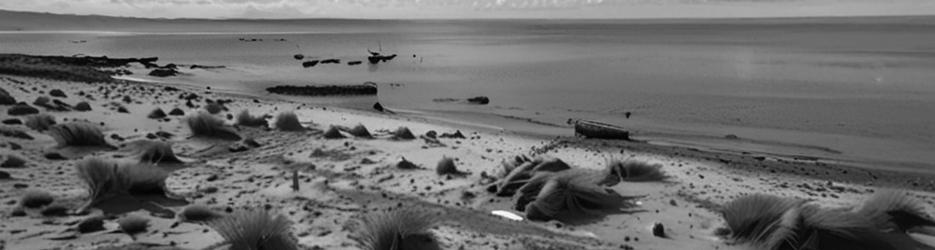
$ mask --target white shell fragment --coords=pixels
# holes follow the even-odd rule
[[[495,210],[491,211],[491,214],[515,221],[522,221],[523,217],[511,212],[503,210]]]

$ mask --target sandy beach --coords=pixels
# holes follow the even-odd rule
[[[112,149],[60,146],[48,133],[15,123],[30,116],[4,116],[2,154],[6,162],[2,168],[0,246],[6,249],[88,249],[135,244],[133,249],[201,249],[222,243],[225,239],[203,222],[182,221],[179,214],[185,206],[201,205],[223,215],[242,210],[265,210],[291,220],[290,235],[295,237],[301,249],[359,249],[362,245],[355,238],[362,215],[387,208],[404,207],[439,216],[430,230],[444,249],[748,249],[746,245],[732,244],[717,233],[725,224],[718,207],[742,195],[761,193],[802,198],[825,207],[848,207],[885,188],[903,190],[926,206],[924,212],[933,214],[935,182],[932,175],[848,164],[826,159],[653,144],[643,142],[588,139],[570,136],[548,137],[487,126],[427,118],[423,115],[391,114],[293,102],[282,98],[221,92],[191,86],[117,80],[107,83],[84,83],[5,75],[0,78],[0,86],[19,102],[31,103],[56,91],[54,99],[73,106],[80,101],[89,103],[90,111],[38,109],[39,113],[51,115],[58,125],[83,120],[99,126]],[[492,179],[502,178],[503,163],[521,156],[558,158],[573,168],[601,173],[609,159],[630,159],[658,165],[666,177],[659,181],[619,183],[608,187],[621,195],[638,197],[629,209],[574,222],[515,220],[491,214],[499,210],[524,218],[514,207],[514,198],[495,195],[487,191]],[[172,202],[158,203],[142,198],[80,213],[76,211],[89,197],[89,191],[77,176],[76,166],[89,157],[122,162],[138,162],[138,140],[167,142],[181,163],[153,165],[169,172],[165,182],[165,194]],[[195,136],[184,120],[200,112],[218,118],[242,138],[251,138],[258,146],[239,140],[223,140]],[[234,117],[244,110],[256,116],[294,112],[303,128],[297,131],[283,131],[274,125],[255,127],[237,125]],[[55,200],[39,208],[24,208],[20,197],[34,191],[47,191]],[[347,138],[326,139],[330,126],[354,127],[359,124],[365,126],[372,138],[356,137],[345,131],[339,133]],[[143,232],[128,234],[117,225],[120,219],[132,216],[146,218],[149,226]],[[104,216],[101,230],[80,233],[75,226],[94,216]],[[439,175],[435,167],[444,156],[452,158],[459,174]],[[185,113],[156,118],[147,118],[157,108],[168,112],[176,108]],[[416,138],[399,140],[394,131],[406,126]],[[522,126],[547,130],[568,129],[526,121]],[[219,102],[223,108],[215,114],[205,113]],[[2,105],[0,113],[8,114],[15,105]],[[47,212],[49,207],[65,207],[63,212]],[[458,132],[464,137],[435,136]],[[22,163],[9,163],[11,158],[22,159]]]

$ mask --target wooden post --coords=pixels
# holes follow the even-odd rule
[[[293,183],[292,187],[295,192],[299,191],[299,183],[298,172],[299,171],[295,170],[293,172]]]

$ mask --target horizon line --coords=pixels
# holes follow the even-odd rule
[[[935,14],[907,14],[889,15],[885,14],[873,15],[814,15],[792,16],[772,16],[750,17],[631,17],[609,18],[545,18],[537,17],[533,18],[527,17],[503,18],[504,17],[481,18],[363,18],[329,17],[287,18],[261,18],[227,17],[210,18],[202,17],[143,17],[94,14],[61,13],[30,11],[13,10],[0,8],[0,11],[28,14],[55,15],[60,16],[117,18],[162,21],[303,21],[324,20],[347,21],[496,21],[500,20],[505,21],[539,20],[560,21],[564,20],[575,21],[664,21],[669,20],[673,21],[684,20],[784,20],[807,19],[836,19],[859,18],[908,18],[931,17],[935,18]]]

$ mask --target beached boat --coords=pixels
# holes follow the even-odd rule
[[[586,120],[574,120],[575,130],[575,134],[589,138],[608,139],[629,140],[629,131],[621,127],[614,125],[598,122]]]

